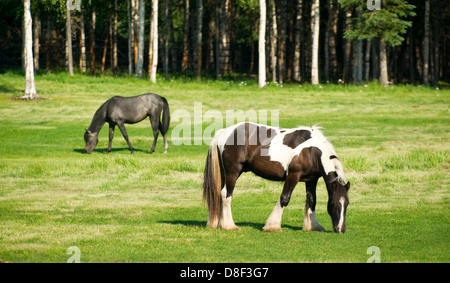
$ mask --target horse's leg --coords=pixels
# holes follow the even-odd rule
[[[128,145],[131,152],[132,155],[134,150],[134,149],[131,144],[128,137],[127,132],[123,123],[121,122],[119,123],[117,123],[117,125],[119,128],[122,134]]]
[[[281,224],[282,216],[284,209],[288,204],[290,200],[291,195],[295,187],[299,180],[299,173],[289,173],[284,184],[283,190],[281,196],[271,214],[267,220],[263,229],[265,231],[281,231]]]
[[[221,212],[219,218],[219,227],[223,229],[230,230],[240,230],[235,224],[232,217],[231,207],[232,195],[235,185],[236,181],[240,174],[241,173],[231,173],[227,172],[226,177],[225,183],[225,187],[221,190],[222,202]]]
[[[164,142],[164,154],[167,154],[168,148],[167,133],[163,133],[162,129],[162,125],[163,124],[159,123],[159,130],[163,136]]]
[[[316,180],[308,182],[306,182],[306,202],[304,216],[303,231],[325,231],[325,228],[320,225],[317,220],[315,212],[316,200],[316,188],[317,182],[317,178]]]
[[[111,152],[112,146],[112,142],[114,134],[115,124],[111,123],[109,125],[109,143],[107,153]]]
[[[155,150],[156,145],[159,131],[160,120],[159,115],[154,115],[149,117],[150,121],[152,127],[153,133],[154,138],[151,150],[150,150],[149,154],[153,153]]]

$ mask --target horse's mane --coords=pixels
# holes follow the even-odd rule
[[[333,163],[337,176],[333,181],[338,181],[341,185],[345,185],[347,183],[345,178],[344,171],[342,164],[338,158],[337,157],[334,147],[327,139],[323,134],[322,131],[323,128],[316,124],[311,127],[311,131],[315,133],[317,138],[318,138],[320,143],[329,150],[329,157],[333,155],[336,157],[329,160]]]

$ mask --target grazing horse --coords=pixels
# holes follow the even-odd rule
[[[129,140],[127,132],[124,126],[125,123],[129,124],[133,124],[141,121],[147,117],[149,117],[153,132],[154,139],[152,147],[149,153],[154,153],[159,131],[163,135],[165,147],[164,153],[167,153],[168,147],[167,136],[170,120],[169,106],[166,99],[156,94],[149,93],[131,97],[125,97],[115,96],[106,101],[95,113],[90,126],[86,131],[84,135],[85,145],[85,153],[91,154],[98,142],[98,133],[106,122],[109,123],[109,143],[107,153],[111,151],[113,135],[116,124],[118,126],[132,154],[134,150]],[[162,112],[162,122],[159,120]]]
[[[324,177],[329,197],[328,204],[328,212],[331,217],[334,231],[338,233],[344,233],[346,229],[345,219],[347,207],[349,203],[348,194],[350,183],[345,181],[342,164],[337,157],[333,147],[317,127],[300,127],[292,129],[283,129],[247,122],[243,122],[230,127],[217,131],[209,147],[204,173],[203,198],[209,209],[208,227],[217,228],[239,230],[232,219],[231,206],[232,196],[236,181],[242,173],[250,171],[263,178],[276,181],[284,181],[283,191],[273,211],[265,223],[263,231],[281,231],[281,221],[284,208],[288,205],[292,192],[299,181],[306,183],[306,202],[303,227],[303,231],[326,231],[318,222],[315,214],[316,198],[316,186],[319,178]]]

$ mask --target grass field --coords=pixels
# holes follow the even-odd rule
[[[36,87],[43,100],[27,102],[13,99],[23,94],[24,77],[13,72],[0,75],[0,260],[12,262],[66,262],[71,255],[66,252],[71,245],[79,248],[81,262],[365,262],[373,255],[366,252],[370,246],[379,247],[381,262],[450,262],[450,133],[450,90],[408,86],[393,86],[385,89],[375,84],[352,86],[271,85],[260,91],[254,81],[191,81],[187,79],[163,80],[154,85],[145,80],[125,77],[90,77],[81,75],[69,76],[65,74],[37,75]],[[126,143],[117,130],[111,154],[105,154],[108,145],[107,126],[100,132],[100,141],[92,155],[84,155],[83,135],[95,111],[105,100],[114,95],[130,96],[152,91],[167,98],[172,114],[185,110],[194,118],[194,103],[202,102],[202,111],[219,110],[225,118],[226,110],[279,110],[279,125],[286,128],[321,123],[325,134],[334,145],[352,185],[349,194],[350,203],[347,214],[347,233],[302,232],[305,192],[304,183],[299,183],[283,216],[282,233],[263,233],[262,228],[281,193],[282,183],[267,181],[247,173],[238,180],[233,199],[233,217],[241,232],[206,229],[207,209],[202,203],[202,176],[208,145],[173,145],[171,131],[181,123],[173,119],[169,133],[169,153],[164,156],[162,139],[158,140],[156,153],[148,155],[152,139],[148,120],[126,127],[135,151],[131,156]],[[318,187],[317,219],[328,231],[332,230],[331,220],[326,210],[328,197],[322,179]],[[212,122],[204,121],[201,126],[204,130]]]

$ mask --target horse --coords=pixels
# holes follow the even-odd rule
[[[170,117],[169,106],[165,98],[153,93],[148,93],[137,96],[129,97],[114,96],[101,105],[94,115],[89,128],[85,130],[84,138],[85,142],[85,153],[91,154],[98,142],[98,133],[106,122],[109,124],[109,143],[107,153],[111,151],[115,127],[117,125],[127,143],[132,154],[134,150],[129,140],[127,132],[124,125],[125,123],[130,124],[138,123],[148,117],[152,126],[154,139],[150,154],[154,152],[159,132],[163,135],[165,147],[163,152],[166,154],[168,149],[167,134],[170,121]],[[162,122],[159,120],[162,112]]]
[[[263,227],[263,231],[281,231],[282,213],[289,202],[293,191],[298,182],[306,182],[306,201],[302,231],[325,231],[324,227],[319,224],[315,213],[316,201],[316,186],[319,178],[323,176],[329,196],[327,209],[332,221],[334,232],[341,233],[346,232],[346,211],[349,204],[348,193],[351,184],[346,181],[342,165],[335,152],[334,148],[323,135],[319,127],[299,127],[291,129],[278,128],[249,122],[243,122],[217,131],[209,146],[204,172],[203,193],[203,201],[207,203],[209,212],[207,227],[231,230],[239,230],[232,219],[231,206],[232,196],[238,177],[244,172],[251,172],[265,179],[276,181],[284,181],[282,193],[273,210]]]

